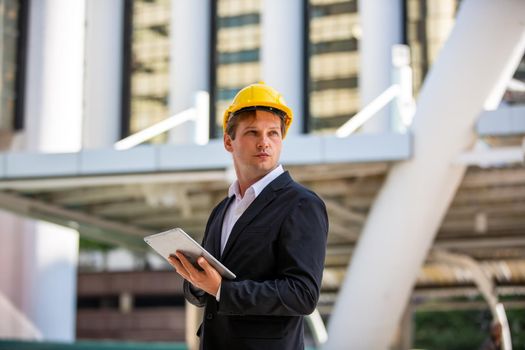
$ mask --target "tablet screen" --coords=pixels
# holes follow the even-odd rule
[[[195,264],[198,257],[203,256],[224,278],[235,279],[235,274],[234,274],[185,232],[180,228],[175,228],[170,230],[145,237],[144,241],[154,249],[159,254],[167,260],[170,255],[175,255],[175,252],[179,251],[183,253],[191,262]]]

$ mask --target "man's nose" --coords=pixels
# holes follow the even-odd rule
[[[265,149],[265,148],[269,147],[269,137],[265,135],[264,135],[259,138],[257,146],[259,148]]]

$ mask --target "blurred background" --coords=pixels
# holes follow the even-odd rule
[[[263,81],[280,91],[294,111],[294,121],[283,146],[282,163],[295,179],[320,194],[327,206],[330,222],[325,272],[318,309],[306,319],[305,341],[310,349],[477,349],[490,340],[493,323],[502,327],[493,337],[502,349],[524,349],[525,343],[525,1],[513,0],[0,0],[0,349],[195,349],[195,333],[203,313],[184,302],[181,278],[141,240],[144,236],[179,226],[200,242],[210,210],[225,196],[234,176],[230,156],[222,147],[222,114],[236,93],[247,84]]]

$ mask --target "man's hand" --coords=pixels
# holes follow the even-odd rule
[[[203,290],[212,296],[216,297],[222,281],[222,277],[207,261],[204,257],[198,257],[197,262],[202,269],[202,271],[196,268],[182,253],[177,251],[176,254],[169,257],[169,261],[170,263],[182,277],[191,283],[196,287]]]

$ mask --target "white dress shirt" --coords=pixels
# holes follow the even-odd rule
[[[228,196],[230,198],[235,195],[234,199],[228,208],[224,218],[221,235],[221,254],[223,252],[234,225],[240,217],[250,205],[264,189],[271,182],[284,172],[282,165],[279,165],[273,170],[258,181],[250,186],[245,192],[244,196],[241,196],[239,186],[238,179],[229,187]],[[220,285],[215,299],[219,302],[220,298],[221,286]]]

